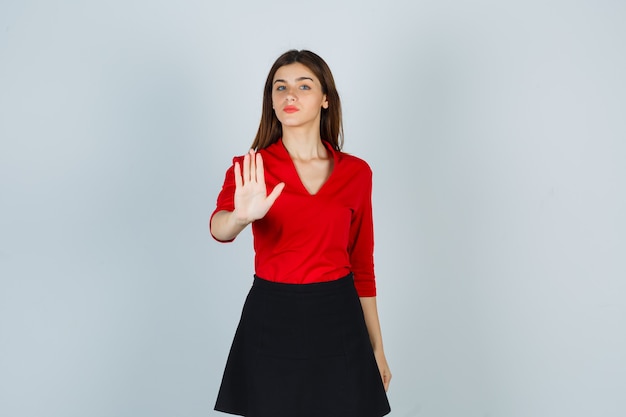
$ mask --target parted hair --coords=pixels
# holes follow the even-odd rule
[[[275,114],[272,104],[272,87],[273,79],[278,69],[286,65],[297,63],[303,64],[314,73],[319,80],[328,103],[328,108],[321,108],[320,129],[320,137],[329,143],[336,150],[341,150],[343,143],[343,131],[341,105],[340,100],[331,71],[326,62],[319,55],[307,50],[289,50],[283,54],[276,60],[271,68],[266,80],[263,96],[261,120],[252,148],[258,150],[263,149],[278,141],[282,136],[282,126]]]

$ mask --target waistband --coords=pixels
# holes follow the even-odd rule
[[[313,294],[347,288],[354,287],[353,273],[352,272],[345,276],[335,280],[322,282],[302,284],[295,284],[270,281],[255,275],[254,274],[253,289],[258,289],[289,293]]]

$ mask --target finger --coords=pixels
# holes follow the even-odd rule
[[[383,380],[385,391],[387,391],[389,387],[392,376],[390,373],[385,373]]]
[[[285,183],[280,182],[282,183],[277,184],[272,191],[267,197],[266,201],[268,202],[270,207],[271,207],[282,192],[285,186]]]
[[[253,149],[252,148],[249,152],[250,166],[250,179],[253,183],[257,181],[256,172],[256,160],[255,153]]]
[[[261,184],[265,184],[264,171],[264,167],[262,157],[260,153],[256,153],[256,181]]]
[[[240,189],[242,186],[242,179],[241,168],[239,162],[235,162],[234,167],[235,183],[236,189]]]
[[[249,183],[250,179],[250,159],[249,154],[244,155],[243,166],[243,184]]]

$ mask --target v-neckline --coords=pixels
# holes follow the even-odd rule
[[[330,144],[323,140],[322,139],[322,143],[330,155],[331,164],[332,164],[329,174],[325,180],[317,190],[315,193],[311,193],[307,188],[301,178],[296,167],[295,163],[291,157],[283,142],[281,137],[280,144],[291,166],[291,170],[301,188],[308,196],[313,197],[319,195],[322,190],[326,187],[326,185],[332,178],[337,166],[337,154]]]

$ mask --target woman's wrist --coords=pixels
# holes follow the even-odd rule
[[[234,211],[230,213],[230,217],[231,223],[235,226],[241,227],[243,229],[248,225],[253,222],[252,221],[245,217],[240,216],[236,208]]]

